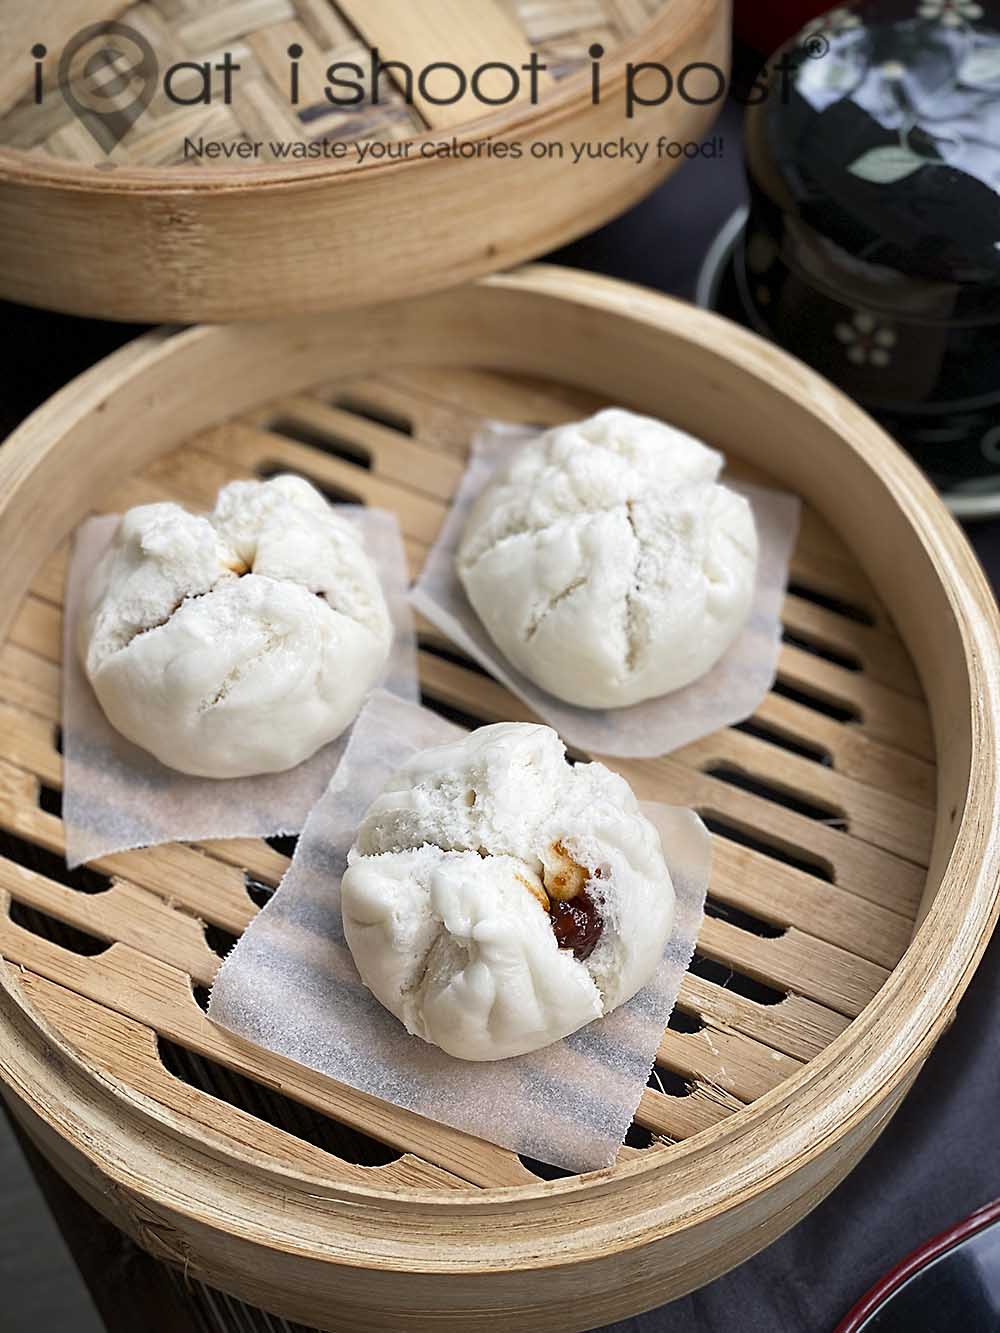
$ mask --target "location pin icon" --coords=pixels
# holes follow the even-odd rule
[[[105,153],[111,153],[132,127],[148,105],[156,89],[158,63],[152,47],[142,34],[125,24],[109,21],[89,26],[76,33],[63,50],[59,68],[59,83],[65,101]]]

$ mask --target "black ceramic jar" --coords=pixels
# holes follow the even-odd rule
[[[818,369],[874,414],[948,493],[1000,493],[1000,4],[995,0],[869,0],[835,9],[813,23],[771,62],[768,96],[747,112],[747,156],[751,195],[750,216],[724,284],[747,322]]]

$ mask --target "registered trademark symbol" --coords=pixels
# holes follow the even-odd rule
[[[804,44],[804,50],[809,59],[820,59],[826,56],[830,50],[830,40],[822,34],[814,34],[808,38]]]

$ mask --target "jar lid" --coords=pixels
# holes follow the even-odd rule
[[[837,259],[854,281],[866,269],[879,305],[900,273],[927,285],[940,298],[943,285],[953,290],[947,303],[953,318],[991,317],[1000,313],[1000,4],[993,0],[870,0],[853,6],[839,6],[806,27],[775,65],[769,96],[755,117],[747,151],[752,182],[779,212],[793,217],[825,245],[828,278],[834,282]]]

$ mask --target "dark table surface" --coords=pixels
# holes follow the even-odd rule
[[[961,1006],[957,1022],[939,1044],[893,1122],[855,1172],[801,1224],[759,1256],[709,1286],[665,1308],[613,1326],[614,1333],[826,1333],[867,1288],[910,1250],[1000,1194],[1000,1025],[996,1020],[1000,998],[1000,950],[992,945]],[[693,162],[630,214],[560,252],[555,259],[691,298],[700,261],[715,232],[743,199],[738,113],[731,109],[718,126],[725,145],[721,160]],[[153,1327],[151,1310],[158,1310],[156,1327],[175,1330],[204,1326],[183,1316],[183,1295],[67,1192],[30,1151],[28,1157],[110,1333]],[[0,434],[4,434],[55,389],[139,330],[42,313],[0,303],[0,334],[8,361],[0,398]],[[10,1192],[0,1198],[0,1263],[8,1281],[0,1310],[0,1328],[50,1333],[90,1333],[92,1314],[53,1232],[40,1256],[36,1231],[23,1229],[23,1245],[3,1214],[12,1208]],[[63,1283],[67,1291],[79,1291],[79,1308],[62,1300],[41,1323],[37,1312],[19,1324],[17,1299],[7,1295],[30,1275],[31,1282]],[[970,528],[969,534],[996,588],[1000,573],[1000,520]],[[212,1328],[236,1329],[235,1314],[224,1315]],[[26,1215],[31,1203],[22,1185],[17,1214]],[[962,1333],[988,1333],[966,1326]]]

